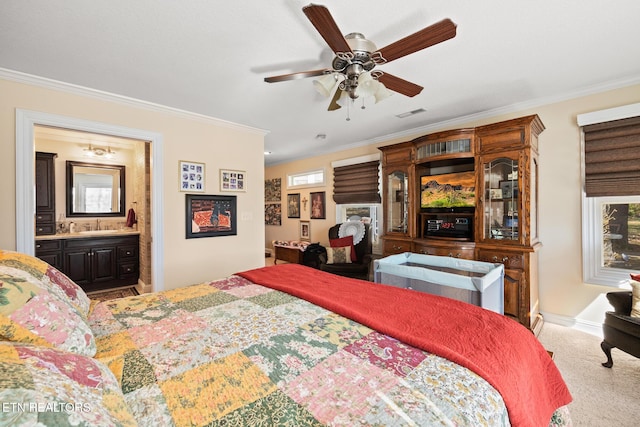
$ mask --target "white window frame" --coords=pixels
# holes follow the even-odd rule
[[[587,197],[584,188],[585,177],[584,168],[584,132],[581,131],[582,195],[582,245],[583,281],[587,283],[615,287],[621,287],[628,284],[630,273],[638,273],[638,271],[604,267],[603,254],[603,245],[602,204],[617,204],[640,203],[640,196],[594,197]],[[577,115],[577,123],[580,127],[593,124],[633,117],[640,116],[640,103],[629,105]]]
[[[326,182],[326,173],[325,168],[318,169],[302,172],[290,174],[287,174],[287,189],[294,189],[316,187],[324,187]],[[306,184],[294,185],[293,180],[300,177],[314,175],[319,173],[322,174],[322,181]]]
[[[640,272],[634,270],[614,268],[604,266],[603,241],[602,204],[619,204],[640,203],[640,196],[593,197],[587,197],[583,195],[583,221],[582,225],[583,237],[583,281],[586,283],[616,287],[621,287],[628,284],[630,277],[630,273],[636,274]]]
[[[372,243],[372,251],[376,254],[382,254],[382,242],[380,238],[381,232],[382,208],[382,203],[356,203],[354,204],[336,204],[336,224],[344,222],[348,220],[346,216],[346,209],[353,207],[368,207],[370,210],[371,226],[370,231]]]

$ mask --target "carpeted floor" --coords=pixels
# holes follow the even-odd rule
[[[132,287],[127,287],[102,291],[97,291],[86,294],[90,299],[102,301],[108,300],[130,296],[139,295],[139,294],[135,287],[131,286]]]
[[[607,360],[600,347],[601,337],[546,322],[538,338],[547,350],[554,352],[554,360],[570,390],[574,400],[569,406],[573,423],[576,427],[603,426],[629,427],[640,425],[640,360],[617,349],[612,350],[613,366],[610,370],[600,365]]]

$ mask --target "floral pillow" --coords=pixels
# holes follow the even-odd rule
[[[17,252],[11,251],[0,250],[0,268],[4,266],[8,267],[12,267],[32,276],[36,280],[40,281],[49,291],[64,299],[68,300],[82,315],[87,316],[90,305],[90,300],[82,288],[75,283],[65,275],[47,263],[36,257]]]
[[[88,356],[93,356],[97,350],[94,336],[86,320],[86,315],[72,301],[62,287],[53,283],[46,272],[39,274],[41,265],[32,257],[7,251],[0,251],[0,339],[4,340],[27,343],[69,351]]]
[[[331,247],[327,248],[327,264],[338,264],[351,263],[351,257],[350,255],[351,251],[351,247],[347,246],[343,247]]]
[[[0,425],[27,425],[50,426],[73,425],[112,426],[135,426],[136,422],[127,407],[121,390],[112,372],[100,362],[91,358],[50,348],[45,348],[24,344],[0,342],[0,370],[2,377],[0,384],[0,401],[2,405],[0,412]]]

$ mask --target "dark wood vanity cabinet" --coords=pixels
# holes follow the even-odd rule
[[[62,240],[58,239],[53,239],[51,240],[37,240],[35,246],[35,252],[36,256],[62,272],[64,268],[62,254]]]
[[[36,204],[35,235],[53,235],[56,233],[55,210],[55,172],[54,161],[58,154],[54,153],[36,152],[35,165]]]
[[[107,236],[84,238],[74,238],[47,240],[40,240],[36,242],[36,256],[64,272],[68,277],[88,292],[107,289],[136,284],[138,280],[139,264],[139,235],[129,235],[127,236]],[[50,260],[57,262],[59,266],[54,265]],[[57,246],[54,242],[58,242],[58,249],[53,249]]]

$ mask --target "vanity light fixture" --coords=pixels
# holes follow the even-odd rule
[[[96,157],[109,159],[113,159],[116,153],[108,147],[106,149],[99,147],[93,147],[92,144],[89,144],[89,147],[84,149],[84,155],[88,157]]]

